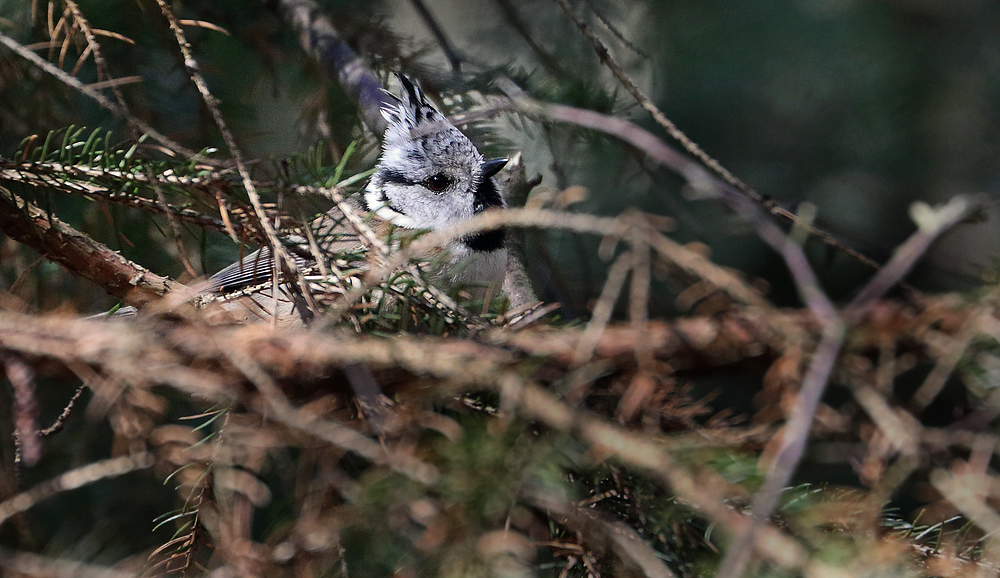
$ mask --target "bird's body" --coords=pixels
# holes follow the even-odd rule
[[[403,76],[398,76],[402,89],[399,99],[393,96],[381,112],[388,123],[378,164],[360,199],[350,199],[353,208],[368,214],[376,229],[444,230],[487,209],[504,207],[504,203],[494,176],[506,163],[505,159],[487,161],[471,141],[448,121],[428,100],[419,88]],[[470,235],[442,248],[448,253],[435,277],[446,285],[501,286],[508,268],[504,230],[493,230]],[[244,293],[235,302],[247,310],[246,319],[269,316],[274,302],[270,291],[244,292],[248,288],[269,284],[274,269],[268,246],[213,275],[210,280],[216,292],[222,294]],[[364,259],[337,265],[338,255],[359,253],[363,247],[355,230],[340,211],[334,209],[312,222],[316,247],[328,262],[326,269],[362,272],[366,266]],[[302,235],[289,237],[290,252],[301,270],[315,271],[318,267],[307,238]],[[278,312],[279,317],[301,318],[303,312],[292,291],[287,294]]]

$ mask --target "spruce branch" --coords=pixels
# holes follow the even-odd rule
[[[46,258],[58,263],[74,274],[96,284],[112,295],[131,305],[139,306],[182,287],[179,283],[156,274],[129,260],[36,206],[11,193],[9,189],[0,186],[0,228],[10,237],[30,247]]]

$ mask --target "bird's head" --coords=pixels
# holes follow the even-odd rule
[[[455,127],[427,99],[419,87],[400,74],[401,95],[393,96],[389,105],[383,108],[382,113],[389,123],[385,133],[382,155],[365,191],[365,204],[380,217],[398,226],[413,229],[444,229],[491,207],[503,207],[503,200],[492,177],[505,165],[506,159],[487,161],[471,141]],[[479,233],[463,241],[475,250],[493,250],[503,245],[503,231]]]

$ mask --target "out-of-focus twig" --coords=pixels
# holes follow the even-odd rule
[[[60,493],[72,490],[105,479],[119,476],[150,467],[153,463],[152,454],[142,453],[134,455],[114,458],[93,463],[74,469],[0,503],[0,525],[17,513],[26,511],[41,501]]]
[[[0,548],[0,568],[15,573],[19,576],[65,578],[135,578],[136,572],[117,570],[110,567],[103,567],[62,558],[57,559],[22,551],[14,551],[4,548]]]
[[[567,0],[553,0],[564,11],[591,44],[603,64],[605,64],[615,77],[629,93],[667,132],[671,137],[680,142],[686,151],[710,168],[728,183],[744,191],[750,188],[726,169],[715,159],[709,155],[675,125],[641,90],[628,75],[582,17],[570,4]]]
[[[969,520],[981,529],[986,535],[979,575],[980,577],[996,576],[1000,559],[1000,515],[985,499],[989,492],[985,490],[997,481],[984,471],[976,471],[967,466],[963,466],[966,471],[958,472],[938,469],[931,472],[930,478],[931,484]]]
[[[454,73],[460,73],[463,59],[456,51],[437,21],[433,16],[423,0],[410,0],[412,4],[437,41],[445,55]]]
[[[790,481],[804,451],[810,425],[835,363],[849,322],[858,320],[858,316],[843,321],[822,291],[800,247],[783,236],[771,222],[755,219],[761,237],[781,252],[806,303],[823,325],[822,338],[815,352],[782,434],[781,443],[764,483],[755,495],[752,505],[754,521],[750,528],[739,536],[727,553],[718,573],[719,578],[737,578],[742,576],[750,557],[756,527],[763,523],[776,507],[783,491]],[[860,292],[853,305],[862,311],[898,282],[941,232],[958,222],[968,212],[968,202],[957,196],[951,203],[936,211],[924,206],[914,210],[919,230],[903,244],[889,263]]]
[[[688,469],[676,464],[670,455],[645,436],[630,433],[585,413],[575,411],[546,391],[509,373],[502,377],[499,386],[503,396],[519,400],[520,412],[561,431],[571,432],[601,452],[614,455],[623,462],[647,471],[661,480],[684,501],[689,503],[703,515],[719,524],[726,532],[738,534],[751,528],[750,520],[727,507],[724,498],[713,490],[713,486],[695,478]],[[758,544],[767,557],[785,567],[794,568],[801,567],[807,562],[807,554],[799,544],[768,523],[763,523],[757,529]]]
[[[672,170],[687,180],[691,188],[698,193],[710,196],[721,196],[722,200],[734,208],[749,204],[757,205],[769,213],[802,227],[825,243],[875,269],[882,267],[878,263],[837,239],[830,234],[802,221],[793,213],[776,205],[745,185],[746,190],[716,177],[701,165],[669,146],[653,134],[626,120],[594,111],[564,105],[540,102],[531,98],[519,87],[509,79],[501,78],[496,80],[497,86],[512,99],[516,108],[524,114],[534,115],[607,133],[630,144],[646,154],[654,161]],[[743,216],[745,210],[736,210]]]
[[[960,195],[953,198],[946,204],[935,209],[921,202],[915,203],[911,208],[911,215],[919,229],[896,249],[891,259],[855,297],[848,308],[847,315],[855,321],[866,314],[878,300],[894,285],[904,278],[917,261],[940,235],[962,220],[975,206],[969,199]],[[963,324],[952,347],[942,355],[935,367],[912,398],[912,404],[921,411],[936,397],[971,341],[977,333],[977,320],[989,310],[985,307],[979,307]]]
[[[857,316],[864,315],[870,305],[882,297],[891,287],[900,282],[929,247],[939,236],[965,218],[976,206],[967,197],[959,195],[954,197],[946,204],[937,208],[933,208],[922,202],[916,202],[911,207],[911,216],[917,224],[918,230],[896,249],[891,259],[865,286],[855,297],[849,306],[850,315]]]
[[[437,468],[414,457],[395,452],[383,447],[363,434],[335,421],[312,418],[292,407],[272,377],[267,373],[243,350],[223,348],[237,368],[260,390],[262,401],[267,404],[269,411],[264,412],[286,426],[303,432],[355,453],[371,462],[384,465],[413,479],[425,484],[433,483],[438,477]]]
[[[557,78],[566,79],[569,75],[557,59],[536,41],[531,32],[527,23],[518,11],[514,3],[510,0],[494,0],[500,10],[503,17],[511,28],[522,38],[538,59],[547,72]]]
[[[612,24],[606,16],[602,13],[594,0],[585,0],[585,2],[590,8],[598,19],[618,41],[630,50],[642,57],[647,59],[651,56],[625,37],[623,33],[618,28]]]
[[[22,463],[29,467],[35,465],[41,455],[41,447],[37,429],[38,407],[35,394],[34,373],[30,366],[16,356],[0,356],[0,362],[5,368],[7,377],[13,389],[15,456],[14,462],[16,468]]]
[[[558,521],[590,543],[592,548],[600,550],[610,549],[625,563],[636,567],[648,578],[676,578],[676,574],[664,565],[655,552],[633,529],[621,522],[613,522],[605,519],[596,512],[559,499],[557,496],[538,490],[530,490],[524,497],[534,506],[555,515]]]
[[[728,550],[717,574],[718,578],[738,578],[742,576],[754,547],[761,549],[763,540],[758,530],[766,524],[770,515],[776,507],[783,492],[802,457],[808,437],[809,428],[840,350],[845,329],[844,325],[835,319],[824,324],[823,337],[812,356],[812,360],[785,426],[781,432],[781,443],[762,486],[755,495],[751,505],[752,522],[741,530]]]
[[[289,22],[297,34],[302,48],[322,66],[331,77],[338,79],[340,86],[357,104],[367,127],[380,137],[384,132],[388,122],[381,116],[381,108],[390,104],[392,100],[384,93],[382,83],[340,36],[330,20],[313,0],[278,0],[277,5],[284,19]]]

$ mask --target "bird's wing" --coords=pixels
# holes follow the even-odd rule
[[[274,263],[269,245],[247,255],[242,259],[224,268],[210,277],[213,292],[229,293],[271,281],[274,268]],[[363,251],[363,246],[356,232],[339,210],[333,208],[328,212],[316,218],[310,225],[316,245],[321,255],[329,261],[337,259],[339,255]],[[307,271],[316,267],[315,259],[308,240],[303,234],[288,235],[284,240],[291,256],[300,271]]]

